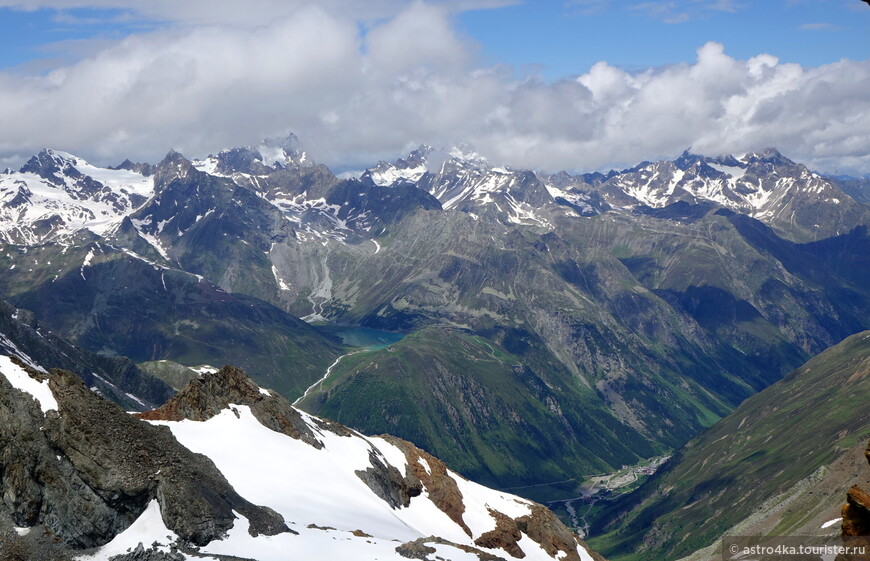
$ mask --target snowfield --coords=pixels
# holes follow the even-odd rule
[[[355,432],[346,437],[320,428],[315,417],[301,413],[324,447],[320,449],[264,427],[246,405],[232,405],[207,421],[148,421],[169,428],[180,444],[211,459],[239,494],[253,503],[273,508],[297,534],[285,533],[274,536],[251,536],[248,532],[249,521],[238,512],[236,523],[223,540],[215,540],[200,549],[200,555],[228,555],[261,561],[405,560],[395,549],[403,543],[433,535],[462,546],[470,546],[504,558],[512,558],[502,549],[485,549],[474,545],[474,539],[496,527],[495,520],[489,513],[490,508],[514,518],[530,514],[530,501],[489,489],[449,472],[462,494],[465,509],[463,520],[472,531],[473,538],[433,503],[426,492],[412,499],[409,507],[394,509],[371,490],[355,472],[371,467],[370,453],[404,473],[408,462],[403,450],[381,438],[368,438]],[[147,548],[156,542],[165,553],[176,537],[163,523],[155,500],[133,525],[95,553],[80,557],[83,561],[107,561],[111,556],[134,550],[140,542]],[[478,561],[478,556],[452,545],[426,543],[437,551],[428,558],[461,561]],[[519,542],[527,561],[541,561],[555,559],[525,534]],[[583,561],[593,560],[580,546],[577,551]],[[421,458],[421,467],[430,474],[432,468]]]

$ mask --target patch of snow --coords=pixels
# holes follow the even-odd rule
[[[841,522],[843,518],[838,518],[827,521],[821,527],[821,529],[825,529],[835,525]]]
[[[425,164],[421,164],[414,167],[401,168],[391,165],[381,170],[373,170],[370,174],[373,182],[379,186],[389,186],[400,180],[410,181],[416,183],[427,171]]]
[[[743,177],[747,173],[747,168],[736,166],[728,166],[720,164],[712,163],[707,163],[710,167],[728,175],[735,181]]]
[[[135,549],[141,542],[145,547],[150,547],[155,541],[162,546],[156,549],[165,553],[170,553],[168,544],[177,540],[178,536],[166,527],[161,515],[159,502],[155,498],[148,505],[143,513],[126,529],[109,542],[98,549],[95,553],[76,557],[77,561],[106,561],[113,556],[125,554],[131,549]]]
[[[0,345],[23,362],[29,367],[47,374],[47,370],[37,363],[28,355],[22,351],[4,334],[0,333]],[[17,312],[12,317],[17,320]],[[38,331],[37,334],[41,336]]]
[[[14,529],[18,536],[27,536],[30,532],[31,528],[27,527],[14,527]]]
[[[258,422],[247,406],[233,405],[240,417],[228,408],[205,422],[184,420],[179,422],[153,421],[169,427],[179,442],[191,450],[209,457],[239,494],[255,504],[268,505],[289,521],[301,521],[351,531],[358,528],[372,535],[406,540],[421,537],[398,519],[386,502],[376,496],[354,472],[360,469],[365,470],[370,466],[369,455],[370,446],[364,439],[342,437],[328,432],[322,433],[327,454],[303,442],[266,428]],[[329,482],[327,486],[312,493],[311,484],[317,481]],[[336,507],[339,496],[341,508]]]
[[[219,162],[216,157],[211,156],[203,160],[196,160],[192,162],[193,167],[198,170],[211,175],[218,175],[217,171],[217,167]]]
[[[144,176],[134,171],[124,170],[112,170],[91,165],[78,157],[75,167],[82,173],[92,178],[101,183],[115,192],[122,190],[139,195],[146,198],[150,198],[154,191],[153,178]]]
[[[201,549],[204,554],[238,556],[265,561],[285,561],[289,550],[300,559],[401,560],[395,549],[399,543],[434,535],[459,544],[473,545],[473,540],[424,494],[412,499],[409,507],[394,509],[376,495],[355,473],[370,468],[372,453],[404,474],[407,464],[403,451],[380,438],[366,438],[353,431],[350,436],[341,436],[318,427],[316,417],[299,412],[324,446],[320,449],[260,425],[248,406],[231,405],[207,421],[149,421],[156,425],[168,426],[178,441],[192,451],[209,457],[237,492],[247,500],[275,509],[299,535],[286,534],[252,537],[248,534],[249,521],[238,513],[233,527],[224,539],[213,541]],[[488,506],[514,517],[529,513],[529,502],[470,482],[451,474],[456,481],[466,506],[464,519],[476,536],[495,527],[495,521],[489,513]],[[552,560],[540,546],[524,535],[520,543],[529,561]],[[433,545],[441,558],[460,561],[477,559],[451,546]],[[358,529],[372,537],[357,537],[350,533]],[[333,528],[326,530],[307,528],[309,524]],[[493,554],[504,556],[501,550],[487,550]],[[580,550],[583,561],[591,559]]]
[[[34,379],[22,368],[16,364],[7,355],[0,355],[0,372],[9,382],[15,388],[29,394],[39,402],[41,410],[44,414],[51,410],[58,410],[58,404],[48,384],[48,380],[40,382]]]
[[[158,238],[143,231],[142,227],[145,223],[145,221],[131,219],[131,222],[137,231],[138,235],[151,245],[162,257],[168,261],[170,260],[167,250],[162,245]]]
[[[125,395],[129,398],[137,403],[144,408],[149,406],[149,405],[136,396],[130,393],[125,393]]]
[[[94,250],[90,249],[83,262],[80,268],[80,274],[83,280],[87,280],[84,273],[84,268],[90,266],[92,259],[94,255]]]
[[[271,269],[276,282],[281,290],[287,291],[291,291],[291,286],[286,283],[279,275],[276,266],[272,265]]]

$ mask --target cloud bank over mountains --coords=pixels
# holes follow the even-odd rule
[[[38,76],[0,71],[0,157],[12,161],[47,146],[78,153],[99,163],[116,163],[125,157],[154,161],[172,147],[194,157],[293,130],[314,158],[338,169],[364,165],[381,158],[391,159],[422,142],[447,146],[464,142],[492,161],[520,168],[591,170],[675,155],[685,149],[714,154],[755,150],[770,146],[824,171],[870,172],[870,61],[843,61],[814,68],[784,63],[765,53],[743,61],[727,55],[727,46],[712,42],[699,46],[695,61],[632,73],[602,62],[557,82],[517,75],[511,67],[481,67],[475,43],[458,29],[454,16],[458,11],[506,5],[500,0],[458,0],[429,4],[381,0],[367,4],[366,13],[341,0],[317,3],[259,0],[241,12],[230,3],[197,2],[180,3],[157,0],[135,15],[165,23],[109,44],[87,58]],[[30,5],[0,0],[0,6],[73,8],[83,6],[80,0],[33,1]],[[125,10],[129,2],[94,0],[88,6]]]

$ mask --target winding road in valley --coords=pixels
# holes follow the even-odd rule
[[[327,369],[323,377],[318,380],[308,387],[303,394],[291,404],[295,406],[300,402],[313,390],[327,379],[334,369],[339,363],[344,358],[363,351],[365,349],[355,351],[339,356]]]

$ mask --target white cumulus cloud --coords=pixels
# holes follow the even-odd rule
[[[38,76],[0,71],[0,162],[49,146],[73,152],[100,163],[116,163],[125,157],[154,162],[172,147],[194,157],[293,130],[316,159],[337,168],[360,168],[380,158],[392,159],[421,142],[448,146],[464,142],[497,163],[550,169],[589,170],[676,155],[686,148],[709,153],[740,152],[774,146],[789,156],[827,170],[868,172],[870,163],[870,61],[843,61],[818,67],[801,67],[762,53],[745,61],[731,57],[721,43],[700,44],[695,61],[632,73],[600,61],[581,76],[552,82],[533,77],[517,78],[511,68],[479,66],[473,41],[456,30],[455,10],[503,5],[503,0],[473,0],[431,3],[382,0],[372,3],[380,17],[362,21],[349,2],[302,3],[257,0],[269,18],[239,24],[230,6],[198,19],[192,5],[207,11],[206,2],[192,2],[175,14],[175,24],[110,43],[81,60]],[[154,1],[149,17],[171,19],[171,4]],[[33,6],[78,7],[74,0],[33,1]],[[118,8],[130,3],[105,0],[104,6]],[[725,10],[732,2],[711,3]]]

